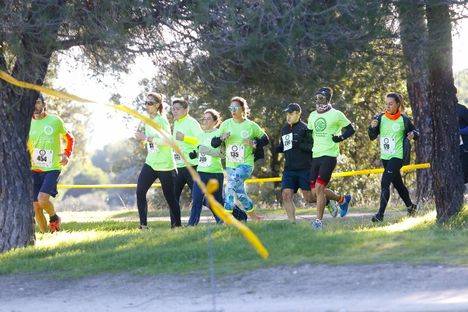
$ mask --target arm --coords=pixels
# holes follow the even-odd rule
[[[275,149],[276,153],[283,153],[284,151],[284,147],[282,138],[280,138],[280,142],[279,143],[276,147]]]
[[[336,143],[343,141],[347,139],[352,136],[355,132],[355,130],[351,123],[343,128],[342,129],[342,134],[337,136],[334,135],[333,137],[333,141]]]
[[[302,139],[299,144],[299,149],[306,152],[310,152],[312,151],[313,143],[312,135],[312,131],[308,129],[307,128],[304,132],[304,135]]]
[[[75,141],[73,135],[69,132],[67,131],[64,135],[64,139],[66,143],[64,151],[64,154],[68,157],[70,157],[73,151]]]
[[[419,137],[419,132],[415,127],[412,122],[410,118],[406,116],[405,118],[407,119],[407,129],[405,129],[406,133],[405,134],[406,137],[412,133],[412,136],[414,140],[417,140]]]
[[[370,126],[368,128],[368,135],[371,141],[376,139],[380,133],[380,120],[382,115],[381,114],[379,115],[375,115]],[[378,123],[374,126],[373,127],[374,119]]]
[[[468,135],[468,125],[467,127],[461,128],[459,132],[461,136],[462,135]]]

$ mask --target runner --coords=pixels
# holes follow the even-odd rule
[[[221,122],[220,114],[215,110],[209,109],[204,112],[204,116],[202,120],[202,128],[204,131],[199,139],[199,143],[198,150],[192,151],[189,155],[192,160],[198,157],[198,165],[197,170],[203,183],[207,184],[210,179],[214,179],[218,181],[219,185],[219,189],[213,194],[216,200],[222,205],[224,204],[222,190],[224,178],[223,172],[223,168],[221,160],[222,155],[221,148],[211,148],[211,142],[212,138],[220,135],[218,127]],[[195,182],[194,184],[192,194],[192,203],[191,214],[188,223],[189,226],[194,226],[198,224],[203,205],[210,207],[207,201],[206,201],[203,193]],[[213,213],[218,224],[221,220]]]
[[[221,124],[219,132],[221,136],[212,138],[212,147],[218,147],[224,142],[226,149],[226,160],[227,184],[225,190],[225,202],[224,206],[227,211],[232,213],[235,207],[235,199],[237,198],[243,209],[253,220],[260,220],[260,218],[254,211],[254,206],[252,201],[248,196],[246,192],[244,183],[246,179],[250,177],[254,168],[254,161],[263,158],[263,147],[269,143],[268,137],[258,124],[248,119],[250,111],[246,100],[240,97],[233,97],[229,107],[232,117]]]
[[[311,176],[311,189],[314,191],[317,198],[317,218],[312,224],[314,229],[322,229],[322,222],[324,210],[326,203],[326,187],[330,181],[337,162],[337,157],[339,154],[339,143],[353,135],[355,131],[351,123],[342,112],[333,108],[331,103],[332,93],[331,88],[323,87],[318,90],[315,96],[316,106],[316,110],[311,113],[308,119],[308,128],[313,132],[313,140]],[[349,204],[352,198],[349,194],[344,196],[340,196],[338,200],[340,207],[340,216],[343,217],[347,215]]]
[[[459,130],[460,136],[460,158],[462,165],[464,179],[464,183],[467,184],[468,182],[468,108],[458,102],[458,98],[456,97],[457,91],[455,87],[455,101],[457,110]]]
[[[276,148],[276,152],[280,153],[284,153],[285,162],[284,171],[282,177],[282,198],[283,206],[286,211],[289,220],[294,223],[295,221],[295,208],[293,200],[293,196],[300,188],[305,199],[309,202],[315,202],[316,198],[315,193],[310,192],[310,171],[312,160],[311,149],[312,151],[312,134],[305,123],[301,119],[301,115],[302,111],[300,105],[296,103],[290,103],[285,110],[287,123],[281,130],[281,139],[279,144]],[[341,198],[329,189],[326,189],[327,203],[330,212],[333,217],[337,217],[338,208],[335,202]]]
[[[171,228],[181,226],[180,207],[175,195],[175,185],[177,174],[176,175],[175,165],[172,148],[164,142],[156,130],[149,125],[145,125],[144,129],[144,133],[139,131],[135,135],[138,140],[145,142],[148,151],[146,159],[138,178],[136,194],[137,198],[137,203],[140,221],[140,229],[145,230],[148,228],[147,223],[147,200],[146,196],[149,189],[156,179],[160,179],[163,193],[170,210]],[[163,114],[163,96],[157,93],[148,93],[145,104],[146,110],[151,118],[165,131],[170,134],[170,126],[168,121]]]
[[[57,189],[57,185],[62,168],[67,164],[72,153],[74,144],[74,139],[70,132],[66,130],[63,122],[58,116],[47,113],[47,106],[43,97],[40,93],[36,102],[30,129],[28,143],[28,148],[30,152],[32,164],[31,168],[34,183],[33,204],[35,215],[35,219],[41,233],[47,232],[47,222],[43,212],[45,210],[49,216],[49,228],[52,233],[61,230],[61,218],[56,214],[53,203],[50,200],[50,196],[54,197],[58,194]],[[62,138],[66,141],[65,148],[62,151]]]
[[[378,213],[372,217],[372,222],[383,222],[384,213],[390,196],[390,184],[392,183],[407,207],[408,216],[413,216],[416,212],[417,206],[411,202],[408,190],[404,184],[401,175],[400,170],[407,158],[409,164],[409,155],[410,151],[409,140],[418,138],[419,134],[412,123],[408,116],[401,113],[403,101],[402,96],[396,93],[389,93],[386,97],[386,111],[374,117],[368,129],[368,133],[371,140],[375,140],[380,134],[380,143],[381,159],[384,167],[384,171],[381,181],[381,186],[380,207]]]
[[[173,135],[185,158],[191,163],[192,167],[196,170],[198,162],[198,158],[190,159],[189,154],[191,152],[197,147],[197,140],[203,133],[200,124],[194,118],[189,115],[189,107],[188,102],[184,99],[179,98],[172,101],[172,113],[174,118]],[[175,198],[179,203],[180,198],[183,188],[187,184],[192,192],[193,180],[187,168],[180,155],[174,152],[174,156],[177,168],[177,177],[175,187]]]

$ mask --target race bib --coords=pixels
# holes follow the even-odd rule
[[[53,150],[47,150],[34,148],[32,159],[34,165],[39,167],[48,168],[52,167],[53,154]]]
[[[207,167],[211,166],[212,162],[212,156],[204,153],[200,153],[199,156],[198,161],[198,165],[201,167]]]
[[[282,136],[283,146],[284,147],[283,151],[286,151],[292,149],[293,133],[290,133]]]
[[[147,148],[149,153],[154,153],[159,151],[159,150],[158,146],[151,142],[147,142]]]
[[[183,165],[184,163],[181,156],[178,153],[174,152],[174,159],[177,165]]]
[[[245,147],[242,145],[238,145],[234,144],[228,146],[226,152],[226,157],[229,162],[240,163],[244,162],[244,157]]]
[[[381,153],[384,154],[394,154],[395,152],[395,147],[396,145],[395,138],[391,137],[383,137],[380,139],[380,143]]]

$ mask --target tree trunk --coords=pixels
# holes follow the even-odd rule
[[[30,163],[28,155],[26,151],[26,141],[29,127],[25,127],[17,126],[30,123],[30,114],[23,108],[27,107],[16,97],[11,93],[12,89],[3,82],[0,85],[2,90],[0,93],[0,131],[0,252],[6,251],[13,248],[26,246],[34,243],[33,211],[32,206],[32,182],[30,170]]]
[[[429,101],[433,124],[433,133],[434,139],[432,169],[434,178],[433,183],[437,214],[437,221],[441,223],[445,222],[452,216],[459,212],[463,203],[463,191],[464,187],[462,175],[462,167],[459,159],[458,122],[455,103],[454,81],[452,70],[451,18],[448,4],[430,2],[426,7],[428,27],[428,54],[429,82]]]
[[[34,232],[32,196],[32,182],[29,156],[26,147],[34,105],[38,94],[34,91],[13,87],[0,80],[0,205],[0,252],[33,244],[35,239]],[[55,42],[43,40],[42,35],[48,38],[56,38],[62,17],[58,13],[59,6],[64,5],[64,0],[58,1],[38,1],[33,3],[25,21],[28,26],[21,38],[16,57],[16,61],[11,74],[17,79],[42,85],[45,77],[52,53],[56,49]],[[0,55],[0,69],[7,71],[4,55]],[[47,18],[50,23],[44,23],[40,18]],[[36,12],[47,12],[42,15]]]
[[[433,151],[432,117],[426,112],[429,112],[428,89],[428,73],[426,52],[425,48],[427,45],[427,29],[425,21],[424,2],[420,0],[398,1],[400,28],[400,33],[405,62],[407,66],[407,89],[414,119],[415,124],[421,135],[415,147],[417,163],[425,163],[430,162]],[[429,200],[433,198],[433,176],[431,170],[417,170],[417,202]]]

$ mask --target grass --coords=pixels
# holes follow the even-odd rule
[[[259,258],[236,229],[222,225],[207,224],[192,228],[169,229],[168,222],[150,222],[151,230],[144,232],[136,231],[137,223],[112,220],[93,222],[72,222],[64,224],[65,231],[54,234],[38,234],[36,246],[11,251],[0,255],[0,274],[27,273],[43,273],[61,277],[75,277],[105,273],[127,272],[139,274],[181,273],[208,272],[208,230],[212,233],[216,269],[218,273],[231,273],[277,265],[291,265],[303,263],[332,264],[355,264],[393,262],[401,262],[419,264],[437,264],[468,265],[468,214],[466,206],[464,212],[451,226],[436,226],[434,212],[414,218],[391,217],[378,226],[370,224],[368,218],[356,218],[326,220],[326,229],[320,232],[313,231],[307,222],[292,224],[285,221],[268,221],[257,223],[248,222],[248,226],[257,234],[270,252],[270,258],[265,261]]]

